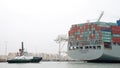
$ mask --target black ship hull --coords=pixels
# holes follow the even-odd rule
[[[97,59],[93,60],[87,60],[87,62],[92,62],[95,63],[93,62],[98,63],[120,63],[120,58],[118,57],[111,56],[109,55],[103,54],[102,56]]]
[[[33,57],[33,59],[15,59],[7,60],[8,63],[39,63],[42,59],[42,57]]]

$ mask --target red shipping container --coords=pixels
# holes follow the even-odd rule
[[[97,25],[95,23],[94,27],[96,31],[97,28]]]
[[[92,25],[89,25],[89,29],[91,32],[92,29]]]
[[[83,28],[82,30],[81,28],[80,31],[84,32]]]
[[[95,29],[97,31],[101,30],[100,29],[100,26],[97,26],[96,24]]]
[[[96,24],[93,24],[94,29],[96,26]]]
[[[85,23],[85,29],[88,30],[89,28],[89,27],[88,23]]]
[[[111,26],[112,31],[120,31],[120,26]]]
[[[84,26],[82,26],[82,30],[84,31]]]
[[[120,43],[120,38],[116,37],[113,37],[112,40],[113,42]]]
[[[76,31],[80,29],[81,28],[77,25],[76,25],[72,28]]]
[[[85,30],[88,30],[89,29],[88,26],[85,26]]]
[[[74,30],[70,30],[69,32],[69,36],[74,35],[75,31]]]
[[[105,47],[106,46],[109,46],[111,44],[107,42],[104,42]]]
[[[112,33],[115,34],[120,34],[120,31],[117,31],[113,30]],[[118,28],[118,30],[119,30],[119,29]]]

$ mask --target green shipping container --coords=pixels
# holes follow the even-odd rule
[[[111,36],[116,37],[120,37],[120,34],[114,34]]]
[[[102,34],[111,34],[111,32],[102,31]]]
[[[84,26],[84,24],[78,24],[78,26]]]
[[[106,39],[111,40],[111,37],[102,37],[102,39]]]
[[[75,35],[80,35],[80,32],[75,32]]]
[[[111,40],[103,40],[103,42],[111,42]]]
[[[110,37],[111,39],[111,35],[104,35],[101,37],[105,38]]]

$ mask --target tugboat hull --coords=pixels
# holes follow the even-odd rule
[[[7,60],[8,63],[39,63],[42,59],[42,57],[33,57],[33,59],[15,59]]]

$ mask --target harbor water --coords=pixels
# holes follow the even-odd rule
[[[0,68],[120,68],[120,63],[93,63],[79,62],[43,62],[43,61],[39,63],[26,63],[16,64],[18,63],[14,64],[2,63],[0,63]]]

